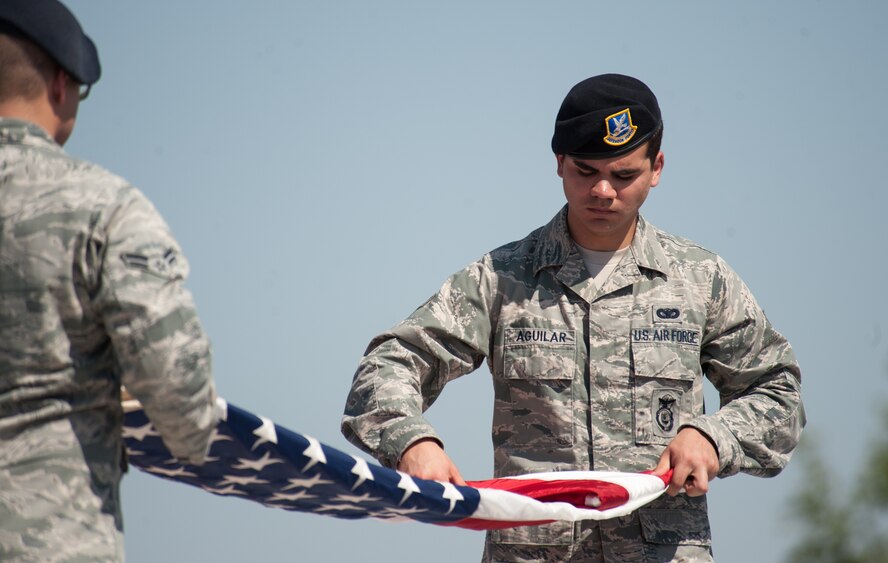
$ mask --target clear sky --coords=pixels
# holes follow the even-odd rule
[[[104,76],[83,106],[68,152],[103,165],[141,187],[170,223],[192,265],[189,284],[214,347],[217,388],[227,400],[356,455],[338,429],[352,374],[369,339],[414,311],[452,273],[496,246],[522,237],[550,219],[564,203],[549,145],[556,111],[570,86],[594,73],[619,72],[641,77],[658,94],[665,121],[666,170],[643,210],[650,222],[719,252],[745,278],[776,327],[790,338],[802,365],[809,438],[815,438],[840,476],[834,494],[850,480],[876,427],[875,407],[888,398],[888,306],[886,302],[886,170],[888,7],[877,1],[617,2],[424,2],[67,0],[100,51]],[[130,472],[123,484],[128,561],[474,561],[480,558],[483,534],[411,523],[351,522],[269,509]],[[710,496],[715,552],[718,562],[780,562],[794,535],[786,501],[805,476],[800,458],[774,480],[738,476],[714,483]],[[490,374],[484,369],[451,384],[428,414],[466,478],[492,476]]]

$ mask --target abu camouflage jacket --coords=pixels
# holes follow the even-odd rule
[[[166,224],[145,197],[122,179],[94,165],[71,158],[39,127],[25,122],[0,118],[0,445],[0,560],[122,560],[119,484],[121,473],[121,383],[143,404],[171,451],[182,459],[201,463],[215,425],[209,342],[202,332],[190,294],[183,287],[188,266]]]
[[[496,476],[574,469],[640,471],[653,469],[666,444],[685,426],[697,427],[717,444],[721,477],[742,472],[764,476],[775,475],[785,466],[805,424],[800,394],[800,371],[788,341],[773,328],[743,282],[718,256],[688,241],[656,229],[640,217],[630,251],[599,289],[592,281],[566,229],[566,206],[551,222],[523,239],[496,249],[446,281],[442,288],[407,319],[371,342],[356,372],[343,419],[343,432],[349,440],[393,468],[406,447],[421,437],[439,437],[422,416],[449,381],[477,369],[485,360],[493,378],[495,397],[492,433]],[[708,546],[709,534],[704,498],[664,497],[629,522],[604,524],[601,536],[608,538],[607,527],[626,525],[636,532],[612,528],[613,537],[637,535],[646,541]],[[561,524],[490,532],[487,557],[498,560],[495,549],[512,543],[511,553],[524,551],[527,560],[546,559],[538,550],[557,545],[578,553],[581,525]],[[721,396],[721,409],[704,414],[702,378],[707,376]],[[634,560],[625,553],[615,559]]]

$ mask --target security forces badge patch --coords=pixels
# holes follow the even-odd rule
[[[610,115],[605,118],[605,122],[608,134],[603,138],[604,142],[612,146],[620,146],[625,144],[630,141],[638,128],[632,123],[632,119],[629,107],[619,112]]]
[[[660,389],[655,391],[651,401],[652,417],[654,421],[654,425],[653,432],[655,436],[667,438],[676,436],[677,428],[679,424],[677,408],[682,396],[682,391],[677,389]]]

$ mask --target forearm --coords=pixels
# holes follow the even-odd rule
[[[194,464],[202,463],[208,449],[212,433],[217,423],[214,386],[212,381],[210,344],[201,329],[196,313],[192,307],[178,307],[152,323],[119,332],[115,337],[115,346],[122,373],[122,383],[133,396],[139,400],[169,449],[178,458]]]
[[[390,341],[379,346],[363,359],[356,372],[351,390],[348,396],[342,423],[342,432],[347,439],[358,447],[376,457],[383,465],[394,468],[406,448],[417,440],[428,437],[441,441],[432,427],[423,417],[422,375],[430,372],[431,366],[415,358],[407,358],[402,346],[396,341]]]
[[[806,419],[801,398],[801,384],[796,375],[789,371],[782,371],[763,379],[747,393],[728,402],[717,413],[699,416],[685,425],[698,429],[711,439],[717,447],[719,458],[719,477],[725,477],[742,471],[753,475],[768,477],[778,474],[787,464],[798,442]]]
[[[728,266],[720,261],[720,268],[713,285],[713,297],[707,334],[701,355],[704,372],[721,395],[721,408],[715,414],[698,417],[689,424],[708,435],[717,446],[719,457],[719,476],[728,476],[740,471],[759,476],[777,475],[786,465],[799,440],[805,419],[801,396],[801,370],[789,343],[770,323],[748,288]]]
[[[342,421],[342,431],[346,438],[390,467],[396,467],[400,457],[409,445],[423,438],[441,439],[422,415],[432,405],[448,382],[474,370],[482,363],[488,351],[490,337],[489,298],[491,294],[482,266],[475,264],[451,277],[438,292],[408,318],[390,331],[375,338],[370,344],[355,374]]]

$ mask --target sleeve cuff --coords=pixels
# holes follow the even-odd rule
[[[727,477],[739,472],[744,454],[740,444],[730,430],[718,419],[710,415],[702,415],[682,426],[694,428],[699,431],[711,441],[715,447],[719,458],[719,477]]]
[[[381,432],[378,456],[380,463],[389,468],[396,469],[401,456],[410,445],[422,438],[431,438],[437,440],[443,446],[443,442],[429,423],[421,416],[402,418],[388,426]]]

